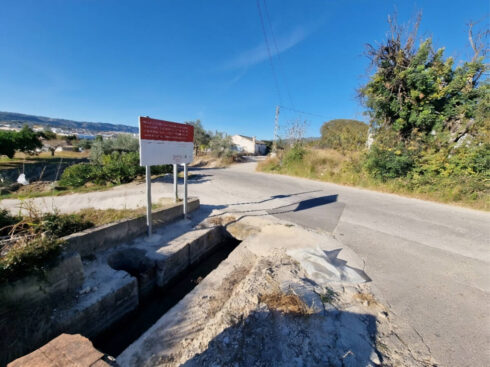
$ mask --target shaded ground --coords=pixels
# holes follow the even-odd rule
[[[337,248],[342,245],[330,236],[307,231],[297,226],[290,226],[275,220],[260,218],[233,221],[231,217],[224,219],[232,234],[247,237],[238,248],[215,270],[139,339],[116,358],[120,366],[341,366],[428,366],[435,365],[427,348],[413,330],[397,322],[397,318],[376,298],[364,272],[357,267],[363,264],[347,249]],[[399,340],[399,328],[411,335],[410,346]]]

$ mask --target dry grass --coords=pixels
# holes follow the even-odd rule
[[[375,306],[379,304],[371,293],[356,293],[353,297],[354,299],[363,303],[369,306]]]
[[[104,210],[91,208],[87,208],[81,210],[77,213],[84,219],[91,222],[96,226],[98,226],[110,223],[124,219],[128,219],[137,217],[145,214],[146,210],[145,208],[129,209],[106,209]]]
[[[420,183],[405,177],[390,180],[383,182],[368,175],[363,168],[361,152],[349,152],[345,154],[331,149],[324,149],[306,148],[306,152],[302,160],[287,165],[281,164],[280,157],[270,158],[258,164],[257,170],[267,172],[283,174],[336,183],[338,184],[364,188],[382,192],[399,194],[410,197],[468,207],[481,210],[490,211],[490,191],[481,189],[482,184],[477,185],[477,178],[445,177],[434,178],[432,182]]]
[[[92,222],[96,226],[98,226],[118,221],[124,219],[129,219],[138,217],[146,214],[146,208],[144,207],[133,209],[101,209],[89,208],[83,209],[76,213],[76,214],[80,215],[83,219]],[[152,204],[152,210],[161,209],[174,203],[172,199],[166,198],[162,198],[156,203]]]
[[[90,151],[86,150],[82,152],[63,151],[54,153],[54,156],[51,155],[51,152],[42,152],[35,156],[28,155],[24,153],[20,152],[16,152],[16,153],[13,159],[33,159],[37,158],[44,159],[67,158],[76,158],[80,159],[89,157]]]
[[[297,315],[308,315],[312,313],[311,309],[301,300],[301,298],[294,294],[285,294],[281,292],[276,292],[278,293],[274,293],[261,296],[259,300],[260,302],[265,303],[270,310],[278,311],[283,313]]]

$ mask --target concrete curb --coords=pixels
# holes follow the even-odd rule
[[[141,235],[147,230],[146,225],[146,216],[142,216],[132,219],[126,219],[78,232],[61,238],[67,242],[66,251],[72,251],[77,252],[83,257],[111,248],[125,242],[128,242]],[[166,208],[153,211],[153,224],[154,228],[179,219],[183,218],[183,205],[181,201]],[[200,204],[199,199],[195,198],[191,198],[188,202],[188,211],[190,212],[199,208]]]

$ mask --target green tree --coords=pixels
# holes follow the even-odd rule
[[[104,149],[104,154],[109,154],[115,151],[120,152],[139,152],[139,143],[138,139],[128,134],[118,134],[115,138],[106,140],[103,141]]]
[[[366,158],[365,166],[372,175],[384,179],[407,176],[417,179],[428,177],[470,176],[475,175],[490,176],[490,170],[486,169],[489,160],[485,158],[490,153],[490,88],[487,82],[480,80],[488,68],[484,61],[484,47],[476,44],[475,40],[481,41],[484,37],[473,37],[471,25],[468,36],[474,52],[472,59],[456,66],[452,57],[444,58],[444,48],[434,49],[431,38],[426,39],[416,48],[416,42],[419,17],[412,31],[407,34],[402,27],[398,26],[393,18],[389,18],[390,28],[388,39],[377,47],[368,45],[368,53],[375,71],[368,83],[359,91],[368,111],[374,136],[374,144]]]
[[[321,128],[321,136],[320,145],[323,147],[343,151],[354,151],[361,150],[365,147],[368,134],[368,125],[360,121],[347,119],[336,119],[324,123]]]
[[[52,131],[49,129],[45,128],[44,130],[38,133],[38,136],[47,140],[53,140],[57,139],[57,135]]]
[[[444,59],[444,48],[434,50],[431,37],[422,42],[418,48],[415,45],[419,18],[412,32],[407,35],[403,32],[403,28],[397,25],[395,20],[390,18],[390,35],[386,42],[376,47],[368,45],[368,55],[376,71],[369,81],[360,91],[375,130],[391,129],[397,132],[400,139],[409,140],[419,133],[425,138],[430,134],[444,142],[456,142],[471,130],[476,112],[478,102],[486,92],[484,88],[479,88],[479,80],[485,70],[484,57],[474,57],[471,61],[455,67],[453,58]]]
[[[15,135],[17,134],[16,132],[12,131],[0,131],[0,155],[5,155],[10,158],[13,158],[15,153],[16,147]]]
[[[0,155],[5,155],[9,157],[9,158],[13,158],[15,151],[20,151],[24,152],[28,154],[34,154],[36,149],[42,147],[42,143],[39,138],[38,134],[35,133],[32,129],[25,125],[19,132],[11,131],[0,131]]]
[[[233,145],[231,137],[222,132],[217,131],[211,138],[209,144],[210,149],[212,154],[217,157],[230,157],[233,153]]]
[[[14,136],[16,149],[17,150],[30,154],[33,154],[37,148],[42,148],[42,143],[38,136],[31,128],[26,125],[24,125],[22,129]]]
[[[194,146],[195,154],[197,155],[199,151],[202,151],[208,147],[211,140],[211,134],[207,131],[204,128],[200,120],[186,122],[194,126]]]

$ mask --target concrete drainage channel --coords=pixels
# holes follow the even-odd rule
[[[94,346],[103,353],[114,356],[118,355],[132,343],[136,340],[161,317],[191,291],[203,279],[213,270],[239,245],[240,241],[232,237],[221,227],[216,227],[213,231],[219,235],[211,236],[215,241],[208,244],[211,249],[203,258],[177,275],[163,287],[157,286],[157,273],[155,263],[152,259],[146,256],[143,250],[130,248],[117,251],[110,255],[108,259],[109,265],[116,270],[124,270],[138,279],[139,306],[107,329],[100,333],[92,339]]]
[[[79,334],[96,341],[98,347],[109,354],[116,355],[140,335],[192,289],[203,278],[219,264],[239,243],[221,225],[203,228],[194,228],[191,222],[181,220],[182,206],[178,204],[155,214],[159,224],[151,241],[144,234],[144,218],[125,220],[72,235],[67,238],[67,249],[58,260],[45,270],[43,276],[31,275],[13,282],[0,285],[0,366],[5,364],[40,347],[62,333]],[[199,208],[199,200],[190,200],[190,210]]]

